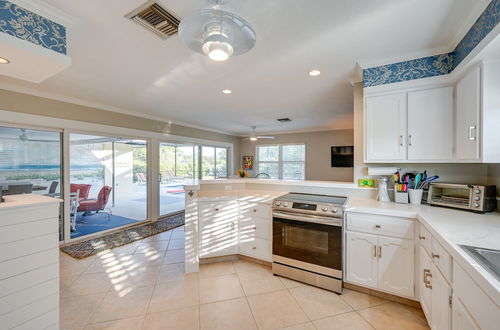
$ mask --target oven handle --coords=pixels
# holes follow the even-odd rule
[[[289,220],[294,220],[312,223],[342,227],[342,219],[330,217],[324,217],[313,215],[309,215],[305,216],[294,214],[287,213],[274,211],[273,213],[273,217],[277,217]]]

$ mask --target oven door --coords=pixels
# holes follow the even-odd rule
[[[295,260],[304,263],[341,271],[342,269],[342,223],[341,219],[335,219],[306,215],[298,215],[281,212],[273,212],[273,255],[279,257],[275,259],[286,260],[282,258]]]

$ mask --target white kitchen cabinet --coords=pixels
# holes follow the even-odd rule
[[[444,87],[418,91],[408,92],[408,160],[414,161],[453,160],[454,130],[453,87]]]
[[[378,237],[374,235],[350,232],[346,232],[346,280],[351,282],[369,287],[376,288],[378,283],[377,266],[378,262],[377,257],[377,247]]]
[[[432,305],[431,320],[430,324],[432,329],[441,330],[451,329],[452,323],[451,296],[451,288],[435,264],[431,264],[432,286]]]
[[[462,303],[457,297],[453,297],[453,301],[452,324],[452,330],[478,330],[480,329]]]
[[[414,242],[409,240],[379,236],[378,239],[378,288],[385,291],[404,296],[414,296]]]
[[[365,98],[365,117],[364,121],[365,129],[365,161],[401,161],[406,159],[406,129],[407,117],[406,92],[386,95],[369,97]]]
[[[420,294],[420,302],[425,315],[427,318],[429,324],[431,324],[432,316],[432,277],[431,270],[432,260],[424,249],[422,245],[420,247],[420,264],[418,274]]]
[[[456,124],[455,128],[456,142],[456,159],[463,161],[474,161],[480,159],[480,150],[481,128],[480,122],[481,118],[481,67],[476,67],[465,75],[456,85]]]
[[[272,254],[271,239],[272,225],[271,206],[267,204],[240,202],[240,212],[238,224],[239,240],[239,253],[251,257],[267,261],[272,261]]]
[[[200,228],[199,247],[199,254],[201,258],[220,256],[234,254],[238,253],[238,206],[237,201],[223,201],[217,202],[199,201],[199,224]]]

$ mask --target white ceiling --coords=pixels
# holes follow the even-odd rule
[[[248,133],[250,125],[257,125],[257,132],[268,132],[352,128],[352,81],[359,81],[358,62],[376,64],[450,51],[490,0],[451,0],[234,0],[226,6],[250,22],[257,33],[256,47],[248,53],[221,63],[212,62],[206,57],[193,52],[183,45],[176,36],[164,41],[123,17],[146,0],[42,0],[76,18],[69,35],[69,50],[73,63],[71,67],[38,85],[0,75],[0,87],[28,91],[41,95],[70,98],[77,103],[86,103],[112,109],[238,134]],[[206,5],[205,0],[162,0],[163,4],[181,18]],[[323,73],[318,77],[309,77],[308,72],[315,67]],[[283,124],[275,120],[281,117],[290,117],[292,122]],[[222,95],[221,89],[232,88],[232,95]]]

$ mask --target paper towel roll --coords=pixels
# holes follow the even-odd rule
[[[396,167],[368,167],[368,175],[371,176],[386,176],[394,174],[394,173],[399,171],[400,169]]]

